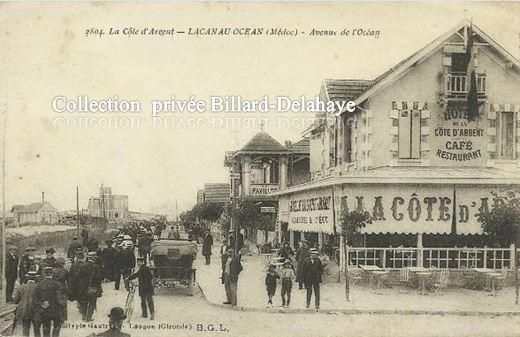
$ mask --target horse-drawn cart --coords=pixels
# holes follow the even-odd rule
[[[158,288],[173,288],[176,284],[188,287],[190,296],[193,296],[193,287],[195,283],[195,270],[192,266],[197,254],[197,246],[195,242],[180,240],[159,239],[152,242],[150,249],[150,254],[153,265],[151,268],[154,279],[154,286]]]

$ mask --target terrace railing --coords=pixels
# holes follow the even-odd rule
[[[389,268],[396,269],[416,266],[457,269],[485,268],[494,269],[507,269],[512,268],[512,248],[419,248],[409,247],[403,248],[399,247],[385,248],[349,247],[348,252],[350,265],[376,265],[383,268]],[[517,249],[517,254],[520,254],[520,249]]]

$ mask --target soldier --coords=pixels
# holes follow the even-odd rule
[[[16,256],[17,247],[13,245],[10,245],[7,247],[6,264],[5,276],[6,280],[6,302],[11,302],[15,283],[18,276],[18,266],[19,260],[17,254]]]
[[[82,248],[81,243],[79,243],[78,238],[79,237],[75,236],[74,235],[72,243],[69,246],[67,252],[67,257],[70,261],[74,261],[75,255],[78,250]]]
[[[53,326],[52,333],[52,337],[58,337],[60,332],[62,322],[61,319],[62,306],[65,296],[64,290],[60,283],[52,279],[52,274],[53,270],[50,266],[43,268],[43,280],[37,283],[34,292],[34,307],[37,319],[36,318],[37,323],[36,328],[39,328],[39,322],[43,327],[43,337],[51,337],[51,325]]]
[[[111,309],[109,316],[108,314],[109,320],[109,329],[101,333],[97,334],[92,334],[86,337],[130,337],[130,334],[125,333],[121,332],[123,322],[126,317],[122,308],[118,307],[115,307]]]
[[[35,336],[40,336],[40,324],[35,321],[36,319],[33,302],[34,298],[34,291],[36,287],[36,281],[37,275],[35,271],[30,271],[26,276],[27,282],[24,284],[20,284],[15,290],[13,296],[13,303],[17,304],[17,307],[15,317],[15,324],[21,322],[23,331],[22,333],[24,337],[29,337],[31,324],[33,325],[34,333]]]
[[[26,249],[26,253],[22,258],[20,262],[19,273],[20,283],[23,284],[27,282],[27,278],[26,275],[27,275],[29,271],[35,271],[39,276],[40,272],[40,265],[36,262],[34,253],[36,248],[32,247],[27,247]]]

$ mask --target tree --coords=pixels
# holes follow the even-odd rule
[[[345,259],[345,265],[344,267],[346,284],[345,282],[346,300],[350,302],[350,289],[349,285],[348,264],[348,255],[347,244],[348,246],[347,238],[350,238],[359,233],[359,231],[363,228],[368,224],[372,223],[372,218],[369,212],[365,211],[351,211],[345,210],[341,218],[341,234],[343,238],[343,251]]]
[[[493,198],[493,205],[491,211],[481,210],[477,217],[485,234],[489,234],[495,243],[503,247],[508,246],[512,243],[519,244],[520,226],[520,195],[519,191],[509,190],[501,193],[492,192]]]

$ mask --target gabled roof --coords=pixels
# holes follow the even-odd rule
[[[47,205],[52,206],[50,207],[55,208],[48,202],[40,202],[36,203],[33,203],[25,205],[13,205],[11,211],[11,212],[24,213],[36,213],[43,207]]]
[[[432,42],[400,62],[373,80],[356,80],[352,79],[334,80],[325,80],[323,84],[326,92],[327,98],[331,100],[353,100],[358,105],[401,77],[411,68],[420,62],[424,60],[440,49],[452,36],[457,34],[461,30],[470,25],[469,21],[465,20],[454,27]],[[519,61],[479,28],[473,24],[471,24],[473,32],[484,42],[489,44],[490,49],[495,53],[512,64],[517,72],[520,70],[520,61]]]
[[[309,154],[310,150],[310,142],[308,137],[306,137],[290,145],[287,149],[292,153],[298,153]]]
[[[287,152],[286,148],[267,133],[262,131],[258,133],[241,148],[239,152]]]

